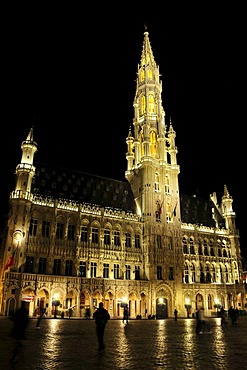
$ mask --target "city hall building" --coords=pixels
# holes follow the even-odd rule
[[[179,187],[180,166],[177,159],[176,135],[172,123],[165,125],[165,113],[162,103],[162,86],[159,70],[150,45],[149,34],[145,30],[140,62],[137,68],[136,90],[134,98],[133,123],[126,134],[126,160],[125,181],[114,180],[64,168],[36,162],[34,157],[39,145],[35,141],[35,131],[32,127],[29,132],[23,134],[22,155],[16,167],[16,183],[9,200],[10,205],[1,259],[0,315],[10,315],[25,301],[29,308],[29,316],[37,315],[44,307],[48,316],[72,315],[78,317],[91,316],[101,300],[112,318],[122,318],[124,305],[128,307],[130,318],[154,316],[159,319],[171,317],[176,307],[180,316],[194,316],[200,307],[204,307],[206,315],[213,316],[220,307],[244,309],[246,303],[239,237],[235,222],[235,213],[232,206],[233,200],[226,185],[222,184],[222,196],[219,200],[213,192],[206,201],[198,197],[180,194]]]

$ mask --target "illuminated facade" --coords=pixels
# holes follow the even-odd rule
[[[162,105],[162,87],[159,70],[154,58],[147,31],[145,31],[141,59],[137,72],[133,125],[129,130],[127,138],[127,169],[125,173],[126,182],[99,177],[35,162],[35,154],[38,147],[35,141],[33,127],[21,145],[22,153],[21,163],[16,167],[16,185],[10,197],[10,205],[2,268],[2,286],[0,298],[0,314],[9,316],[24,301],[28,302],[30,315],[34,315],[45,306],[48,315],[68,315],[72,307],[74,316],[83,318],[89,309],[90,315],[101,300],[113,318],[122,317],[124,304],[128,304],[130,317],[154,315],[158,318],[172,317],[176,307],[180,316],[194,315],[199,307],[204,306],[207,315],[214,315],[220,305],[227,309],[231,306],[244,309],[246,302],[238,231],[235,224],[235,214],[232,207],[232,199],[226,186],[222,186],[223,196],[219,205],[215,193],[206,200],[180,194],[178,177],[180,170],[177,160],[176,134],[170,121],[168,128],[165,123],[165,112]],[[13,264],[9,260],[14,253]]]

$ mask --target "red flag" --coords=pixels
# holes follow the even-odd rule
[[[17,249],[17,247],[13,252],[12,256],[10,257],[7,263],[4,268],[4,272],[9,268],[14,265],[14,257],[16,253]]]

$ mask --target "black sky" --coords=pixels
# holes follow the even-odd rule
[[[235,6],[216,9],[204,8],[181,8],[158,11],[157,7],[133,14],[131,9],[121,8],[89,7],[86,11],[73,5],[62,8],[13,8],[5,11],[2,50],[2,107],[1,111],[2,143],[0,148],[2,161],[1,184],[1,203],[5,207],[14,178],[15,167],[21,160],[21,143],[26,137],[31,127],[34,126],[34,138],[38,145],[36,160],[116,179],[123,180],[126,167],[126,139],[133,117],[133,102],[135,90],[135,77],[142,50],[144,24],[148,29],[150,40],[156,62],[159,66],[163,87],[163,103],[167,119],[171,117],[176,135],[176,143],[178,150],[180,193],[197,195],[207,199],[212,192],[216,191],[220,203],[225,183],[233,199],[233,207],[240,232],[242,254],[247,256],[246,233],[244,222],[244,190],[243,182],[245,167],[243,162],[246,94],[246,22],[244,18],[245,10]]]

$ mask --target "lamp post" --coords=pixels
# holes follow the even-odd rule
[[[220,302],[219,304],[219,299],[216,297],[214,301],[215,301],[214,307],[216,308],[216,315],[218,318],[218,309],[222,308],[221,307]]]
[[[60,294],[56,293],[55,292],[54,297],[52,300],[52,306],[56,307],[54,309],[54,318],[58,317],[57,316],[57,308],[60,304],[59,295]]]
[[[16,245],[17,253],[16,252],[17,257],[15,265],[18,272],[19,264],[19,257],[20,255],[19,246],[23,238],[23,232],[20,230],[15,230],[13,234],[13,238],[15,241]]]
[[[190,299],[188,296],[185,300],[185,306],[187,313],[187,318],[191,317],[190,316],[191,304]]]

